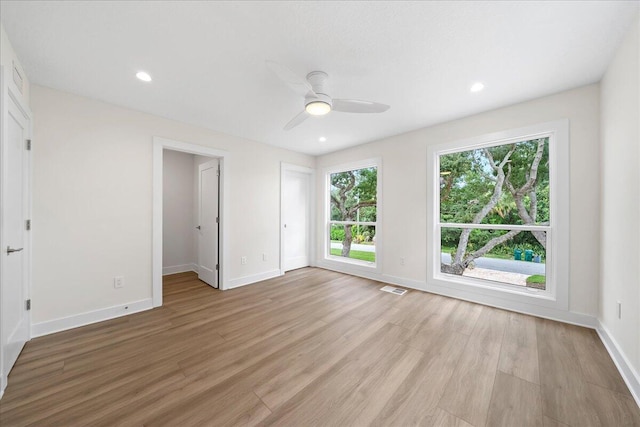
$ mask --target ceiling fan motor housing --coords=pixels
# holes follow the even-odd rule
[[[325,72],[319,71],[313,71],[306,76],[307,80],[311,86],[313,91],[308,94],[305,98],[305,109],[309,114],[316,115],[323,115],[332,110],[332,98],[325,93],[325,86],[328,76]],[[322,104],[326,104],[323,108]]]
[[[324,72],[320,71],[314,71],[307,74],[306,78],[309,83],[312,87],[313,91],[317,94],[326,94],[325,89],[325,85],[328,78],[328,74]]]

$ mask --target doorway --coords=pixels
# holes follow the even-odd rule
[[[172,150],[166,148],[163,152],[163,276],[166,275],[193,271],[198,274],[199,279],[214,288],[218,288],[219,208],[219,159]]]
[[[6,69],[3,67],[1,81],[2,99],[1,112],[2,131],[0,147],[0,207],[0,356],[0,397],[6,387],[8,375],[31,334],[30,329],[31,325],[30,312],[31,302],[29,298],[30,262],[31,253],[29,232],[31,228],[30,215],[30,204],[31,198],[30,187],[31,113],[8,83]]]
[[[281,273],[311,265],[313,242],[312,224],[313,184],[313,169],[284,163],[281,166]]]
[[[153,229],[152,294],[154,307],[162,306],[162,275],[186,271],[195,271],[199,273],[200,279],[215,288],[224,289],[227,282],[227,274],[226,263],[228,246],[225,241],[227,234],[228,221],[226,197],[229,193],[224,171],[228,171],[229,157],[226,151],[158,137],[154,137],[153,184]],[[165,180],[165,156],[177,158],[183,156],[183,163],[192,165],[192,172],[185,172],[185,165],[182,174],[191,173],[191,186],[188,190],[173,189],[173,194],[165,193],[165,188],[176,183],[170,179]],[[182,258],[177,257],[166,263],[167,257],[176,255],[164,249],[176,247],[165,245],[165,234],[173,233],[174,229],[180,229],[181,246],[185,248],[178,255],[188,254]],[[172,229],[168,228],[169,215],[184,216],[179,226]],[[173,204],[165,203],[165,198],[177,194],[182,196],[190,191],[191,203],[184,196]],[[185,216],[183,211],[187,204],[191,210]],[[192,159],[190,164],[184,157]]]

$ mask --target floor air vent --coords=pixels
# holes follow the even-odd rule
[[[408,291],[405,289],[403,289],[390,286],[385,286],[379,290],[383,291],[398,295],[403,295]]]

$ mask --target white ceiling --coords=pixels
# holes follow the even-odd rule
[[[639,2],[462,2],[223,2],[115,1],[111,2],[1,1],[0,10],[2,22],[31,82],[309,154],[321,154],[552,93],[599,81],[637,10]],[[321,118],[312,118],[287,133],[281,128],[303,108],[303,101],[264,66],[267,59],[283,64],[301,76],[317,69],[329,73],[330,96],[378,101],[392,106],[383,114],[353,114],[333,112]],[[155,80],[148,85],[133,76],[139,70],[147,70]],[[468,92],[474,81],[483,81],[487,88],[478,94]]]

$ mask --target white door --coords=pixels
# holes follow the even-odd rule
[[[2,387],[6,386],[6,379],[30,335],[30,319],[26,304],[28,298],[27,281],[27,261],[28,243],[26,223],[29,206],[28,179],[28,160],[27,141],[29,129],[29,119],[10,95],[5,91],[3,111],[4,117],[2,153],[2,244],[0,254],[2,258],[1,266],[2,272],[0,293],[1,307],[1,323]]]
[[[198,252],[198,271],[199,279],[213,287],[218,288],[218,267],[219,215],[219,160],[217,159],[199,165],[199,188],[198,195],[199,199]]]
[[[282,183],[282,199],[281,203],[282,217],[283,271],[287,271],[308,266],[310,265],[309,249],[310,245],[310,194],[311,174],[302,172],[284,169]]]

